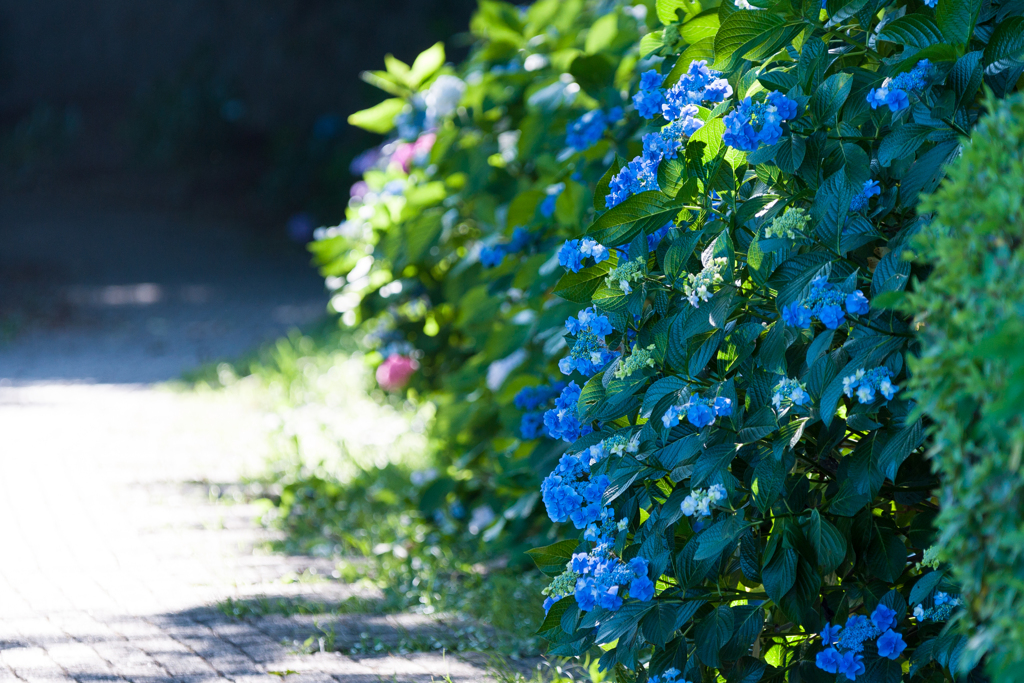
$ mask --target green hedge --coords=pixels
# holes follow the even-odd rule
[[[933,420],[931,457],[942,482],[941,511],[936,523],[941,530],[932,557],[950,566],[952,576],[963,588],[966,607],[959,628],[970,635],[971,660],[988,653],[987,668],[995,681],[1024,681],[1024,471],[1021,464],[1024,447],[1024,252],[1024,100],[1019,94],[1003,102],[993,101],[938,192],[922,200],[921,210],[934,216],[917,240],[919,262],[932,267],[927,279],[917,285],[906,309],[916,312],[922,346],[919,356],[911,361],[914,393],[922,412]]]

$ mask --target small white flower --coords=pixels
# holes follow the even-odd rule
[[[915,607],[913,611],[913,615],[918,621],[922,621],[924,618],[924,610],[923,606],[919,604]]]
[[[693,516],[696,510],[696,503],[691,493],[691,495],[686,496],[681,506],[681,509],[684,515],[688,517]]]
[[[724,487],[720,484],[716,484],[709,487],[708,492],[709,496],[716,502],[723,500],[726,496],[726,491]]]

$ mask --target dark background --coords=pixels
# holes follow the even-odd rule
[[[359,80],[360,71],[381,68],[388,51],[407,62],[438,40],[445,40],[450,61],[458,63],[474,0],[0,0],[0,382],[149,382],[167,380],[219,359],[235,359],[297,327],[307,329],[326,314],[329,295],[305,248],[315,226],[340,223],[349,197],[351,158],[382,139],[347,126],[346,116],[387,96]]]
[[[306,212],[317,222],[338,221],[349,183],[348,160],[376,139],[347,127],[346,115],[379,101],[383,95],[358,80],[360,71],[379,68],[388,51],[406,62],[436,41],[448,39],[449,58],[460,56],[457,34],[466,31],[475,0],[13,0],[0,0],[0,161],[4,191],[17,192],[49,186],[100,182],[116,175],[120,189],[96,188],[96,192],[122,192],[126,201],[146,195],[176,203],[235,200],[237,209],[250,212],[254,225],[279,225],[297,212]]]

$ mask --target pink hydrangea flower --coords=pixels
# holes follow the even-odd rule
[[[392,354],[377,368],[375,376],[379,385],[387,391],[398,391],[405,387],[410,378],[419,367],[419,363],[414,359],[398,354]]]

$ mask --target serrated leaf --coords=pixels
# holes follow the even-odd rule
[[[782,26],[786,20],[771,12],[758,10],[751,11],[741,10],[728,16],[722,24],[716,35],[714,44],[715,64],[719,66],[728,62],[734,53],[741,49],[748,49],[768,39],[772,31]]]
[[[556,576],[564,571],[567,563],[571,560],[572,556],[579,544],[577,540],[565,540],[546,546],[529,550],[527,552],[541,571],[550,576]]]
[[[927,139],[928,134],[935,130],[925,126],[912,123],[908,123],[893,131],[883,139],[879,147],[878,154],[879,163],[884,167],[890,166],[893,161],[899,161],[912,155]]]
[[[630,242],[639,232],[652,232],[661,227],[673,217],[685,203],[688,198],[681,194],[674,199],[656,191],[649,191],[630,197],[618,205],[610,209],[598,218],[587,230],[588,235],[607,247],[614,247]]]
[[[943,36],[944,42],[954,45],[963,45],[967,43],[973,31],[982,4],[981,0],[938,0],[938,4],[935,12],[937,25]]]
[[[695,640],[697,644],[697,653],[703,663],[709,666],[716,667],[720,666],[719,653],[731,636],[734,625],[734,619],[731,606],[721,605],[697,624],[695,631]]]
[[[943,37],[937,25],[933,19],[920,13],[914,13],[899,18],[887,24],[878,35],[879,40],[891,42],[906,46],[917,48],[923,48],[933,44],[943,42]]]
[[[566,272],[555,285],[554,292],[557,296],[577,304],[586,305],[590,304],[594,293],[603,286],[606,276],[618,261],[614,257],[603,262],[584,269],[576,273]]]
[[[870,571],[881,580],[891,583],[896,581],[902,573],[907,563],[907,548],[897,535],[891,530],[875,522],[873,526],[873,531],[866,555],[866,563]]]
[[[698,548],[694,556],[695,561],[711,558],[717,558],[724,550],[736,544],[739,535],[742,529],[736,515],[731,515],[723,519],[721,519],[705,531],[700,534]]]
[[[825,123],[832,122],[851,92],[853,81],[853,75],[846,73],[837,73],[827,78],[816,90],[811,101],[811,109],[816,120]]]
[[[778,605],[784,596],[793,586],[796,581],[797,565],[797,556],[796,551],[790,548],[784,548],[777,552],[768,565],[762,568],[762,579],[765,590],[771,600]]]

